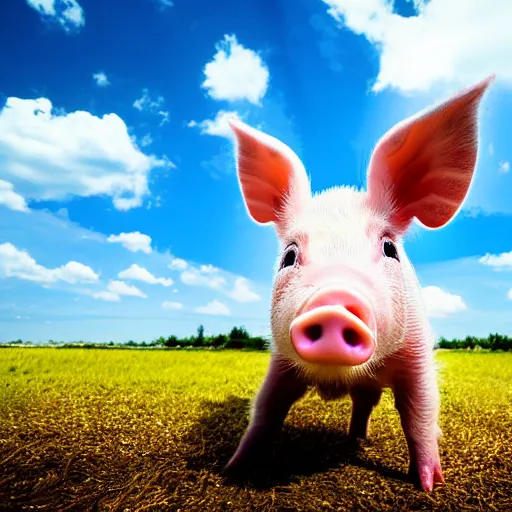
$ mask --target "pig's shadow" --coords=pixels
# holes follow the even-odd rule
[[[379,462],[362,457],[360,446],[350,442],[346,434],[341,430],[314,427],[310,428],[297,428],[285,424],[280,436],[273,446],[273,453],[264,468],[258,468],[238,481],[230,479],[231,483],[247,485],[258,488],[265,488],[291,483],[295,477],[309,475],[348,465],[357,466],[400,481],[410,482],[409,477],[403,472],[388,467]],[[248,423],[248,414],[249,400],[232,396],[221,402],[203,401],[204,415],[191,430],[185,441],[189,446],[186,457],[189,470],[208,470],[220,475],[224,466],[235,451]]]

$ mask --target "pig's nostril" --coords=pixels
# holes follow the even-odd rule
[[[358,333],[354,330],[355,329],[347,328],[343,330],[343,337],[344,339],[349,345],[354,346],[358,345],[360,341],[360,337]]]
[[[320,339],[322,335],[322,326],[318,324],[314,324],[306,328],[305,331],[306,336],[312,341],[314,342]]]

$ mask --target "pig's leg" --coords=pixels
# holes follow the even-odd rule
[[[379,388],[355,388],[350,391],[350,395],[352,400],[352,411],[349,430],[349,436],[352,440],[359,439],[367,439],[370,417],[371,413],[380,400],[383,391]]]
[[[265,457],[269,455],[274,440],[280,432],[285,419],[293,403],[303,396],[307,389],[307,385],[297,378],[295,371],[287,364],[279,360],[273,355],[264,381],[256,397],[252,407],[249,425],[240,442],[236,451],[224,469],[225,474],[243,473]]]
[[[406,438],[410,456],[409,475],[419,483],[424,491],[432,491],[434,484],[444,482],[440,461],[438,445],[438,437],[441,433],[437,424],[439,404],[438,390],[434,372],[417,368],[415,373],[411,371],[404,375],[394,384],[393,389],[396,407],[399,413],[403,430]]]

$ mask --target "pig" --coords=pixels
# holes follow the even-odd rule
[[[433,349],[435,341],[422,300],[420,283],[404,249],[403,238],[415,219],[425,229],[438,229],[448,224],[458,213],[469,191],[475,171],[478,149],[478,108],[486,91],[495,78],[493,74],[475,85],[462,90],[447,100],[398,123],[377,142],[368,165],[365,191],[341,185],[313,194],[305,167],[297,155],[284,143],[234,117],[229,122],[233,135],[238,181],[248,215],[257,224],[274,226],[280,246],[273,282],[271,305],[272,352],[266,376],[251,406],[249,424],[235,452],[223,470],[225,476],[241,476],[265,460],[281,429],[290,408],[310,389],[315,389],[324,400],[333,400],[349,395],[352,403],[348,434],[351,440],[367,439],[370,416],[385,388],[391,388],[408,449],[410,478],[426,492],[431,492],[436,484],[444,484],[438,445],[441,432],[438,423],[440,403]]]

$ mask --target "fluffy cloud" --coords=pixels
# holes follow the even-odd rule
[[[212,61],[208,62],[204,69],[205,79],[201,86],[207,90],[210,97],[217,100],[225,100],[229,101],[246,100],[258,106],[267,91],[270,74],[267,67],[256,52],[239,44],[235,35],[225,35],[223,40],[216,45],[216,52]]]
[[[75,0],[26,0],[28,5],[40,13],[45,19],[54,21],[61,25],[62,28],[67,31],[74,29],[79,30],[85,23],[85,18],[83,10],[79,3]]]
[[[143,89],[142,96],[134,101],[133,106],[136,109],[140,111],[147,111],[158,115],[162,117],[160,124],[161,127],[164,124],[169,121],[169,112],[162,109],[165,100],[163,96],[159,96],[155,99],[150,97],[148,89]]]
[[[107,239],[108,242],[113,243],[119,243],[128,250],[132,252],[140,251],[144,253],[148,254],[152,252],[151,243],[151,237],[138,231],[127,233],[123,232],[118,235],[110,235]]]
[[[208,119],[200,122],[192,121],[188,122],[188,127],[200,127],[200,134],[205,134],[219,136],[227,138],[231,140],[234,138],[233,133],[228,123],[229,119],[234,117],[239,118],[237,112],[220,110],[212,121]]]
[[[161,306],[163,309],[172,310],[182,309],[183,305],[182,303],[178,302],[165,301],[163,302],[162,302]]]
[[[204,265],[203,263],[199,268],[200,272],[207,274],[218,274],[220,271],[220,269],[210,264]]]
[[[143,298],[147,298],[147,295],[142,292],[141,290],[134,286],[128,284],[123,281],[115,280],[110,280],[106,290],[119,296],[123,295],[128,296],[135,296]]]
[[[210,302],[205,306],[196,307],[195,312],[203,314],[226,316],[230,315],[231,313],[228,307],[224,304],[217,300],[214,300]]]
[[[453,82],[459,85],[478,81],[495,71],[500,79],[512,81],[512,71],[508,50],[512,45],[512,32],[509,28],[509,21],[512,17],[512,2],[498,2],[491,10],[486,0],[415,0],[416,16],[405,17],[394,12],[394,1],[383,0],[323,0],[329,7],[328,12],[342,25],[359,35],[363,35],[374,45],[380,55],[380,69],[372,90],[379,91],[387,87],[394,87],[404,92],[425,91],[436,83]]]
[[[250,289],[250,284],[249,280],[243,277],[237,277],[234,282],[232,290],[227,287],[227,280],[221,273],[220,269],[210,264],[206,265],[200,265],[199,267],[189,266],[181,274],[181,281],[188,286],[194,286],[203,287],[219,291],[237,302],[244,303],[259,301],[261,298],[258,294]]]
[[[504,252],[498,255],[495,255],[488,253],[483,256],[478,260],[481,264],[486,265],[492,267],[496,270],[507,269],[512,269],[512,251],[508,252]]]
[[[250,291],[249,282],[246,278],[240,277],[235,280],[234,287],[232,291],[228,292],[228,296],[234,300],[240,302],[252,302],[261,300],[261,297],[256,293],[251,290]]]
[[[23,197],[39,200],[64,200],[74,195],[87,197],[105,195],[112,197],[114,206],[119,210],[127,210],[141,205],[143,199],[148,193],[148,175],[152,168],[170,166],[168,161],[143,154],[131,140],[125,122],[115,114],[108,114],[100,118],[84,111],[60,114],[52,113],[52,102],[45,98],[23,100],[10,96],[0,114],[0,177],[12,183]]]
[[[118,277],[122,279],[135,280],[141,281],[150,284],[160,284],[166,287],[173,285],[173,280],[169,278],[157,278],[146,269],[136,264],[132,264],[130,267],[123,271],[119,272]]]
[[[511,287],[508,291],[507,296],[508,299],[511,300],[512,300],[512,289]]]
[[[25,199],[14,191],[14,186],[10,183],[4,180],[0,180],[0,205],[3,205],[13,210],[26,212],[29,211]]]
[[[71,261],[62,266],[54,269],[50,269],[38,264],[34,258],[26,251],[20,250],[10,243],[0,244],[0,273],[5,277],[15,277],[21,279],[47,284],[59,281],[64,281],[72,284],[80,282],[94,282],[100,278],[91,268],[76,261]]]
[[[432,318],[441,318],[467,309],[466,305],[460,296],[449,293],[436,286],[428,286],[421,289],[428,316]]]
[[[183,259],[179,258],[172,258],[171,262],[168,264],[168,268],[169,268],[173,270],[185,270],[188,266],[187,262]]]
[[[113,302],[118,302],[121,300],[121,296],[130,296],[134,297],[147,298],[146,294],[136,287],[128,284],[123,281],[115,280],[110,280],[108,284],[107,289],[97,292],[85,291],[85,293],[98,300]]]
[[[219,274],[219,270],[211,265],[202,265],[198,268],[190,267],[181,274],[181,279],[184,284],[191,286],[200,286],[215,289],[219,289],[226,285],[226,279]]]
[[[91,294],[92,297],[98,300],[102,300],[112,302],[119,302],[120,300],[120,296],[116,293],[109,291],[99,291],[101,292],[96,292]]]
[[[508,173],[510,169],[510,163],[507,161],[500,161],[499,164],[499,172],[503,174]]]
[[[110,85],[110,83],[105,73],[103,72],[93,73],[93,78],[98,86],[103,87]]]

